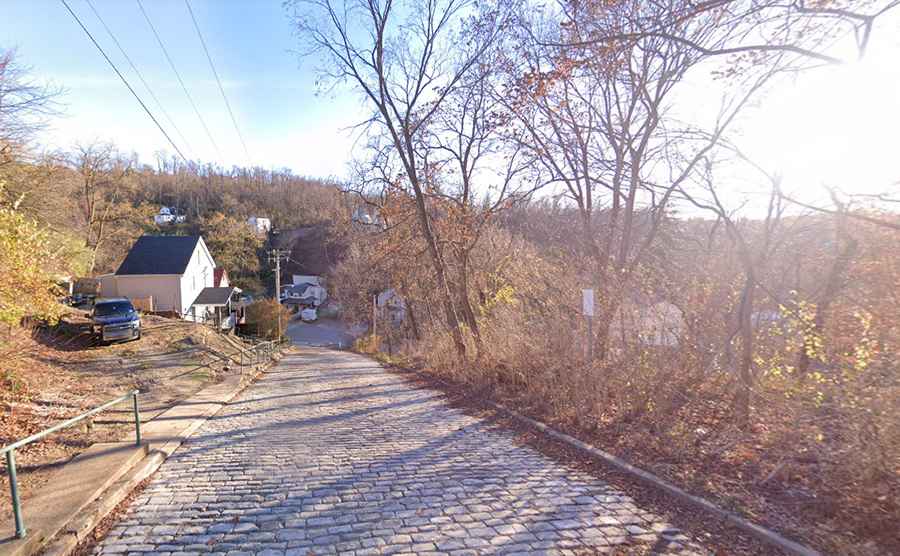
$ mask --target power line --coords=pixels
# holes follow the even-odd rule
[[[181,151],[161,125],[153,115],[146,105],[135,91],[112,61],[72,9],[66,0],[60,0],[61,2],[76,21],[102,55],[151,119],[165,137],[169,143],[184,161],[188,161]]]
[[[248,161],[252,166],[252,160],[243,137],[236,120],[213,62],[193,11],[190,4],[189,0],[184,0],[190,15],[194,26],[215,78],[233,124],[239,138]]]
[[[140,80],[168,122],[174,129],[189,152],[193,152],[193,149],[177,125],[165,109],[140,71],[133,62],[95,7],[91,0],[85,0],[88,5],[91,9],[121,53]]]
[[[220,160],[223,160],[222,154],[211,133],[205,121],[199,111],[196,105],[180,75],[160,36],[144,8],[141,0],[136,0],[139,7],[175,75],[191,105],[194,111],[212,144]]]

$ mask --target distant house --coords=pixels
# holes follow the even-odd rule
[[[660,299],[660,301],[640,303],[628,302],[623,303],[611,324],[611,334],[614,341],[627,345],[636,343],[647,346],[677,346],[686,331],[686,323],[681,309],[669,302]]]
[[[185,215],[177,215],[177,210],[173,207],[164,207],[166,206],[160,208],[159,213],[154,216],[154,221],[157,225],[161,225],[181,223],[185,222]]]
[[[292,277],[292,284],[295,285],[306,284],[321,285],[321,280],[319,276],[313,275],[301,275],[293,274]]]
[[[351,216],[351,221],[358,226],[362,228],[367,228],[371,227],[373,230],[384,229],[384,223],[380,216],[378,215],[377,210],[373,209],[374,214],[370,214],[368,210],[362,207],[359,207],[354,210]]]
[[[191,311],[192,305],[204,289],[214,287],[215,263],[203,239],[198,236],[153,236],[145,235],[137,240],[114,275],[102,279],[102,293],[103,297],[120,296],[132,298],[152,298],[154,311],[174,313],[194,321],[196,311]]]
[[[405,319],[407,307],[403,298],[394,288],[390,288],[377,295],[376,300],[377,307],[388,317],[390,321],[396,324],[400,323]]]
[[[755,328],[767,328],[782,325],[785,321],[785,317],[780,311],[774,310],[762,310],[751,313],[751,325]]]
[[[228,287],[230,283],[226,269],[222,267],[216,267],[214,271],[213,287]]]
[[[308,307],[317,307],[323,303],[327,298],[327,293],[324,287],[310,283],[304,283],[288,286],[282,289],[282,302],[286,305],[290,305]]]
[[[248,225],[258,234],[261,235],[267,234],[272,228],[271,219],[262,217],[250,216],[247,221]]]
[[[281,300],[284,305],[296,307],[305,307],[314,305],[314,300],[312,296],[307,296],[307,290],[313,285],[308,283],[296,284],[282,287]]]
[[[373,217],[364,209],[362,207],[355,209],[350,219],[354,222],[365,225],[372,225],[374,221]]]

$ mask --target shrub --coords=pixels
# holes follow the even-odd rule
[[[246,326],[249,332],[261,338],[270,339],[278,339],[279,317],[281,321],[281,330],[283,335],[290,318],[290,312],[282,305],[275,300],[271,299],[266,299],[254,302],[246,307]]]

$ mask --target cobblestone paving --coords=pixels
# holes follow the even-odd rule
[[[635,504],[632,499],[594,477],[559,464],[528,447],[517,444],[511,435],[447,405],[435,391],[413,387],[359,355],[321,350],[288,357],[201,428],[165,464],[95,551],[104,554],[227,554],[231,555],[406,554],[586,554],[614,552],[628,544],[644,546],[655,553],[686,554],[707,553],[678,531]]]

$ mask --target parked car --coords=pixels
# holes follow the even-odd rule
[[[141,338],[141,323],[140,316],[130,301],[126,298],[100,298],[95,301],[91,314],[92,330],[99,341],[106,342],[120,340],[135,340]]]
[[[306,308],[301,311],[300,314],[301,319],[306,322],[312,322],[317,320],[317,312],[315,308]]]

